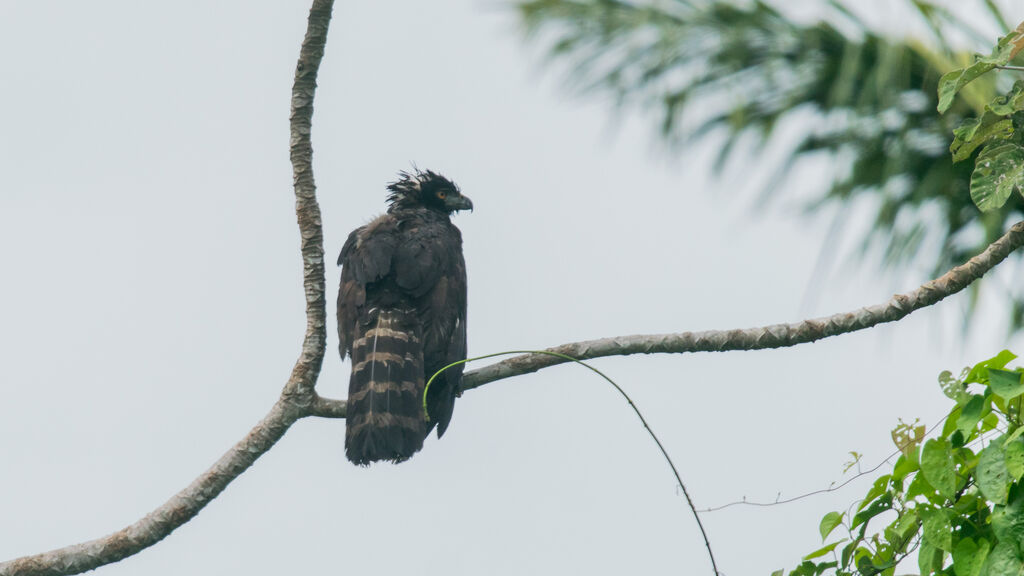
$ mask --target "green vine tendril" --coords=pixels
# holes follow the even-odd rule
[[[582,365],[598,375],[614,387],[617,392],[626,400],[643,425],[657,446],[672,472],[685,497],[703,537],[715,576],[719,573],[707,534],[699,516],[697,509],[675,465],[662,444],[636,405],[626,392],[613,380],[595,367],[585,362],[565,354],[543,350],[514,350],[494,353],[462,360],[448,364],[433,374],[428,380],[423,393],[423,411],[429,423],[430,417],[427,405],[427,394],[434,380],[441,374],[452,367],[471,362],[500,356],[516,354],[540,354],[556,357]]]

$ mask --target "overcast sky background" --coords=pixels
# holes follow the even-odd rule
[[[275,402],[298,354],[305,321],[288,147],[288,99],[309,5],[295,2],[38,2],[3,0],[0,5],[0,374],[0,560],[100,537],[137,520],[189,483],[249,430]],[[669,153],[656,143],[651,120],[640,114],[613,115],[607,99],[573,97],[536,48],[523,43],[511,11],[479,1],[338,2],[320,76],[312,142],[330,264],[349,231],[384,210],[384,184],[413,162],[453,177],[477,208],[459,216],[469,273],[469,347],[472,355],[624,334],[739,328],[830,314],[880,302],[923,281],[919,275],[896,279],[843,260],[825,278],[811,279],[830,217],[803,217],[794,196],[766,207],[751,201],[758,167],[743,164],[719,180],[708,176],[709,152]],[[602,380],[580,367],[564,366],[471,390],[459,401],[447,435],[401,466],[353,467],[343,456],[344,420],[304,419],[206,509],[160,544],[97,573],[108,575],[327,573],[378,574],[710,574],[700,535],[667,466],[624,401]],[[793,496],[839,481],[852,449],[871,467],[894,450],[888,432],[901,419],[932,424],[949,409],[935,377],[1024,342],[1004,340],[1000,300],[982,300],[983,321],[964,339],[958,329],[968,299],[960,295],[898,323],[787,350],[603,359],[593,362],[630,392],[670,452],[699,507]],[[733,576],[790,568],[819,544],[818,519],[862,496],[873,475],[837,493],[774,508],[735,507],[703,517],[722,572]],[[337,361],[333,303],[339,271],[328,266],[330,340],[319,392],[343,398],[350,366]],[[910,27],[906,14],[880,0],[871,18]],[[811,166],[801,177],[807,189],[828,173]]]

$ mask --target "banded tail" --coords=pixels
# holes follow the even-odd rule
[[[422,448],[423,442],[429,430],[423,412],[424,369],[423,346],[417,334],[414,311],[392,310],[371,311],[371,317],[362,331],[359,327],[351,349],[352,366],[347,407],[345,448],[347,458],[355,464],[363,465],[382,460],[398,463],[406,460]]]

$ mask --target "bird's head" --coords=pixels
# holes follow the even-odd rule
[[[387,185],[389,194],[387,199],[392,208],[404,208],[423,207],[449,214],[456,211],[468,209],[472,210],[473,206],[472,201],[467,197],[462,195],[458,187],[454,182],[443,176],[430,170],[422,171],[414,168],[413,172],[400,171],[398,180]]]

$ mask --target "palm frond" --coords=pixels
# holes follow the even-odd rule
[[[939,246],[929,267],[938,272],[965,260],[1002,233],[1006,218],[1024,215],[1024,202],[1018,196],[1000,216],[983,215],[973,206],[968,191],[973,162],[952,163],[949,151],[953,130],[966,117],[975,116],[996,92],[995,79],[974,84],[943,116],[936,113],[939,76],[973,57],[971,53],[944,45],[945,32],[955,27],[965,37],[976,38],[979,34],[927,0],[911,0],[934,33],[930,42],[888,37],[871,30],[838,3],[832,2],[837,22],[798,23],[762,1],[739,5],[722,1],[526,0],[517,4],[522,23],[531,35],[548,41],[552,60],[566,65],[573,85],[583,92],[612,93],[621,103],[660,111],[660,134],[670,144],[693,142],[710,133],[726,133],[721,156],[728,156],[739,138],[751,134],[767,141],[784,119],[800,111],[815,116],[783,165],[791,166],[801,158],[825,154],[833,160],[838,177],[821,185],[820,197],[811,204],[818,207],[871,196],[876,205],[872,230],[864,240],[865,253],[880,254],[884,267],[920,262],[926,240]],[[1006,22],[993,2],[985,0],[984,5],[1004,27]],[[765,192],[772,195],[783,193],[778,187]]]

